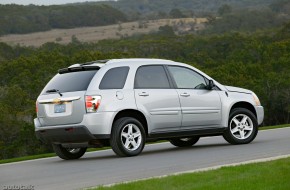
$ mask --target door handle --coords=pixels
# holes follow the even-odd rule
[[[148,96],[150,95],[146,92],[143,92],[138,94],[140,96],[145,96],[143,97]]]
[[[180,95],[180,96],[185,97],[189,97],[191,95],[187,93],[183,93],[181,94]]]

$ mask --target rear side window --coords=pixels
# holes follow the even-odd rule
[[[99,89],[123,89],[124,86],[126,81],[129,70],[129,67],[116,67],[118,68],[113,68],[108,70],[105,74],[99,86]]]
[[[155,66],[143,66],[138,69],[136,73],[135,82],[134,86],[135,86],[136,89],[166,89],[170,88],[169,82],[163,66],[157,65],[153,65]]]
[[[42,94],[47,94],[46,91],[51,90],[53,89],[58,90],[61,92],[68,92],[79,91],[83,91],[87,90],[88,86],[90,83],[95,74],[96,74],[97,70],[91,70],[93,71],[88,71],[72,72],[68,73],[60,74],[55,75],[46,86],[43,91]]]

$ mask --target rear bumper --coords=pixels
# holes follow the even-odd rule
[[[88,130],[85,126],[74,126],[72,127],[66,127],[51,129],[42,129],[35,131],[37,138],[41,140],[42,142],[47,143],[75,143],[88,142],[88,141],[96,139]]]
[[[112,119],[114,115],[114,112],[104,112],[100,113],[85,114],[81,123],[77,124],[62,125],[48,126],[43,126],[39,120],[39,118],[34,118],[35,131],[37,138],[46,143],[75,143],[86,142],[97,139],[109,139],[111,130],[112,123]]]

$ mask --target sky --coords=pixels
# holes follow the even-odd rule
[[[0,0],[0,4],[14,4],[27,5],[31,4],[40,5],[54,5],[70,3],[82,2],[95,1],[103,1],[101,0]]]

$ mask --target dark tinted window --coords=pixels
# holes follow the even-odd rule
[[[142,67],[141,67],[137,70],[135,80],[135,88],[144,89],[166,89],[170,88],[169,82],[164,69],[163,66],[144,66]]]
[[[48,83],[43,91],[43,95],[44,93],[45,95],[47,90],[55,89],[61,91],[59,92],[63,92],[82,91],[87,90],[89,84],[93,77],[96,73],[98,71],[94,70],[93,71],[89,71],[73,72],[69,73],[59,74],[53,77],[49,83]]]
[[[121,89],[124,87],[128,73],[129,69],[129,67],[116,67],[118,68],[113,68],[107,71],[102,80],[100,84],[99,89]]]
[[[168,67],[171,74],[174,79],[177,86],[177,88],[186,89],[206,89],[207,84],[206,83],[205,78],[196,72],[190,69],[182,67],[174,66],[170,66]]]

